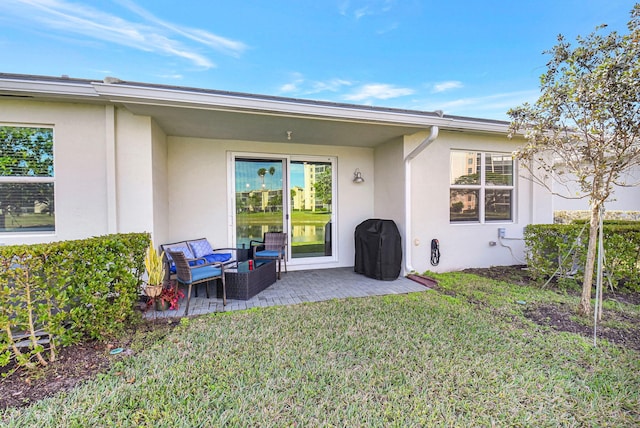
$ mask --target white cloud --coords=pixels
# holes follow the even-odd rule
[[[366,104],[372,104],[374,100],[386,100],[394,98],[398,98],[414,94],[414,90],[410,88],[398,87],[394,85],[376,83],[360,85],[356,87],[356,82],[340,78],[336,78],[323,81],[309,80],[304,77],[301,73],[295,73],[291,74],[291,79],[286,83],[279,87],[279,92],[285,95],[299,97],[313,96],[317,99],[334,100],[338,102],[343,101],[347,101]],[[353,88],[351,92],[346,92],[349,88]]]
[[[345,16],[348,14],[350,3],[348,0],[344,0],[338,3],[338,10],[339,14]]]
[[[158,18],[149,12],[129,0],[116,0],[116,1],[148,21],[158,25],[185,37],[192,40],[220,51],[236,56],[241,53],[246,49],[246,45],[242,42],[236,41],[222,37],[201,29],[184,27],[172,24]]]
[[[337,92],[342,88],[346,86],[351,86],[352,84],[351,82],[346,80],[340,79],[330,79],[332,80],[322,82],[322,81],[313,82],[311,86],[312,88],[311,93],[326,92],[324,91]]]
[[[539,90],[535,90],[519,91],[493,94],[485,96],[452,99],[448,101],[440,102],[431,101],[427,103],[422,103],[421,109],[430,110],[440,109],[449,114],[482,118],[490,118],[503,120],[507,120],[506,112],[510,109],[526,102],[532,103],[536,101],[539,96]]]
[[[458,81],[444,81],[446,82],[441,82],[433,85],[432,93],[439,93],[454,89],[462,88],[463,86],[462,82]]]
[[[397,0],[354,0],[353,2],[348,0],[343,0],[338,5],[338,11],[340,15],[347,16],[351,15],[357,20],[358,20],[366,16],[379,15],[390,12]]]
[[[345,96],[344,99],[358,102],[369,101],[373,99],[383,99],[383,100],[411,95],[415,92],[413,89],[409,88],[396,87],[395,85],[383,84],[367,84],[362,86],[356,91]]]
[[[343,87],[352,85],[352,82],[342,79],[336,78],[325,81],[307,81],[301,73],[293,73],[291,81],[282,85],[279,89],[281,93],[298,96],[316,94],[326,92],[339,92]]]
[[[388,33],[395,30],[399,27],[399,24],[396,22],[394,22],[381,29],[376,31],[376,33],[380,35]]]
[[[165,74],[158,76],[165,79],[180,80],[181,80],[185,77],[181,74],[175,73],[177,74]]]
[[[354,13],[354,17],[357,19],[359,19],[363,17],[364,16],[373,14],[374,13],[370,10],[369,6],[366,6],[355,10]]]
[[[289,93],[298,92],[299,88],[298,87],[299,82],[291,82],[285,84],[280,87],[280,92],[287,93]]]
[[[474,106],[483,105],[489,108],[504,108],[506,109],[514,107],[527,101],[535,101],[539,95],[539,90],[530,90],[528,91],[520,91],[504,93],[492,94],[487,96],[477,97],[462,98],[446,102],[440,107],[446,109],[467,106]]]
[[[231,40],[200,29],[178,26],[162,20],[129,0],[118,0],[119,3],[142,18],[142,23],[126,20],[108,12],[104,12],[93,7],[63,0],[3,0],[0,4],[0,10],[4,10],[5,15],[13,15],[24,24],[30,24],[56,31],[61,34],[73,34],[121,45],[147,52],[153,52],[182,58],[200,67],[209,68],[216,66],[211,60],[186,42],[190,41],[230,55],[239,55],[247,48],[242,42]]]
[[[291,81],[280,86],[279,91],[282,93],[290,94],[294,94],[300,91],[300,86],[305,82],[303,75],[300,73],[294,72],[291,77]]]

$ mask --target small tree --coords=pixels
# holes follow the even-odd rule
[[[265,168],[259,168],[257,172],[257,173],[260,177],[262,182],[262,186],[264,189],[264,178],[267,172],[267,169]]]
[[[628,24],[629,34],[621,35],[614,31],[606,35],[599,34],[605,26],[601,26],[585,38],[577,37],[577,46],[573,47],[560,35],[556,46],[546,53],[551,54],[546,73],[541,76],[541,96],[534,105],[525,104],[507,112],[512,119],[510,136],[521,131],[529,142],[514,154],[532,174],[533,179],[547,186],[549,176],[570,189],[570,180],[577,184],[581,196],[589,199],[591,214],[589,240],[580,309],[583,314],[591,313],[591,296],[599,220],[606,201],[612,196],[614,185],[625,186],[638,184],[625,182],[627,172],[640,164],[640,4],[635,4]]]
[[[268,171],[271,177],[271,182],[273,179],[273,177],[276,171],[276,168],[273,166],[271,166]],[[270,184],[270,188],[271,190],[272,183]]]
[[[315,192],[316,198],[321,201],[323,205],[330,205],[332,200],[332,174],[331,167],[328,166],[318,175],[317,180],[313,185]]]

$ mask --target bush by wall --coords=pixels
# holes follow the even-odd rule
[[[102,339],[116,333],[133,320],[136,315],[134,304],[138,297],[144,265],[145,253],[151,239],[147,233],[134,233],[105,236],[73,241],[66,241],[44,244],[0,247],[0,367],[9,364],[12,353],[20,365],[32,365],[35,358],[42,365],[55,359],[57,348],[87,338]],[[47,342],[48,358],[43,357],[44,348],[43,342]],[[26,341],[28,347],[19,347],[17,343]]]
[[[589,226],[587,222],[576,222],[572,224],[530,225],[525,228],[525,241],[527,249],[527,260],[531,274],[535,278],[547,278],[556,273],[559,278],[575,278],[574,282],[580,282],[583,276],[588,242]],[[625,221],[607,221],[604,225],[604,237],[605,273],[611,281],[614,286],[623,286],[640,292],[640,223]]]

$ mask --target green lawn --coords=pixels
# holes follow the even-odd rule
[[[265,224],[282,224],[282,212],[257,212],[253,213],[240,213],[236,214],[236,220],[238,224],[244,224],[251,225],[256,224],[260,225]],[[331,213],[324,211],[318,211],[314,212],[310,211],[292,211],[291,216],[291,222],[293,225],[298,224],[314,224],[325,225],[331,218]]]
[[[146,338],[147,345],[132,357],[115,357],[112,371],[67,393],[37,403],[26,409],[9,409],[0,415],[7,426],[59,427],[64,426],[347,426],[351,427],[424,426],[638,426],[640,422],[640,361],[638,353],[599,342],[598,348],[591,347],[591,341],[577,335],[550,331],[526,321],[522,314],[526,304],[545,301],[576,303],[576,298],[521,286],[514,286],[464,274],[439,275],[442,287],[456,296],[435,292],[333,301],[211,315],[188,320],[159,342]],[[640,307],[623,305],[618,308],[637,315]]]
[[[53,228],[55,221],[55,217],[47,213],[25,213],[27,214],[13,215],[5,215],[4,219],[5,225],[3,226],[8,229],[29,228],[38,227],[36,228],[49,227]]]

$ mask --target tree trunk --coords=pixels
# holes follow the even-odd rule
[[[599,225],[600,208],[598,204],[592,204],[591,213],[589,238],[587,256],[585,266],[583,281],[583,286],[581,300],[579,310],[581,314],[588,315],[591,313],[591,295],[593,284],[593,273],[595,264],[597,243],[597,236]]]

